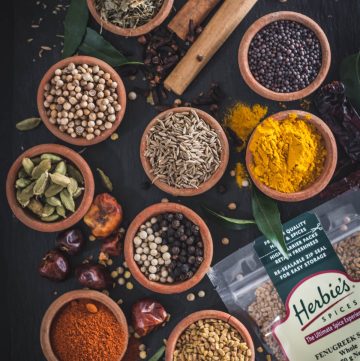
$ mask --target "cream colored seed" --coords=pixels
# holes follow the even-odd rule
[[[205,297],[206,293],[205,295],[205,291],[201,290],[198,292],[198,297],[202,298]]]
[[[230,241],[229,238],[225,237],[221,239],[221,241],[223,245],[229,245]]]
[[[190,303],[191,302],[195,300],[195,295],[192,293],[191,293],[187,295],[187,299]]]
[[[118,272],[116,271],[112,271],[111,274],[112,279],[113,278],[117,278],[118,276]]]
[[[120,285],[124,285],[126,283],[125,279],[121,277],[121,278],[118,279],[118,284]]]
[[[117,133],[113,133],[111,136],[111,140],[115,141],[116,140],[120,137],[119,136]]]
[[[132,290],[134,287],[132,283],[130,282],[128,282],[126,283],[126,287],[128,290]]]
[[[228,209],[231,210],[236,210],[237,206],[236,203],[233,202],[228,204]]]
[[[139,356],[141,359],[146,359],[147,358],[147,354],[146,351],[140,351]]]
[[[131,272],[129,271],[125,271],[124,276],[125,279],[129,279],[131,276]]]
[[[96,239],[96,237],[92,235],[89,236],[89,241],[95,241]]]
[[[139,347],[139,351],[145,351],[146,349],[146,345],[144,344],[140,344]]]

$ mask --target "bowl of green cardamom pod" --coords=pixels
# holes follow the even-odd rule
[[[94,194],[94,179],[90,167],[81,155],[67,147],[55,144],[42,144],[29,149],[20,155],[14,162],[9,171],[6,183],[6,193],[9,205],[15,216],[25,225],[35,230],[43,232],[57,232],[69,228],[81,220],[91,205]]]

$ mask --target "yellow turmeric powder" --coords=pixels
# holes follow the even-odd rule
[[[235,168],[235,176],[236,182],[239,188],[246,187],[249,185],[247,172],[243,164],[239,162],[237,162]]]
[[[253,157],[253,164],[250,166],[253,173],[262,183],[271,188],[281,192],[287,193],[296,192],[302,190],[315,181],[322,172],[326,155],[326,149],[324,145],[324,140],[315,127],[303,119],[298,118],[296,114],[290,114],[285,120],[277,121],[270,117],[257,127],[249,147]]]
[[[231,129],[242,142],[242,145],[238,147],[237,151],[241,151],[244,148],[249,137],[252,132],[259,123],[265,116],[267,114],[268,108],[259,104],[255,104],[252,106],[247,105],[243,103],[236,103],[228,112],[225,116],[224,122],[225,126]]]

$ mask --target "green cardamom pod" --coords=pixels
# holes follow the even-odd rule
[[[32,198],[27,206],[28,210],[29,209],[35,214],[41,217],[43,212],[43,208],[44,208],[41,202],[38,200],[34,198]]]
[[[18,179],[21,178],[27,178],[28,176],[28,175],[25,171],[23,167],[22,166],[18,173],[17,177]]]
[[[44,222],[51,222],[55,221],[59,219],[59,215],[56,213],[53,214],[47,217],[41,217],[41,220]]]
[[[60,193],[60,198],[64,207],[68,210],[72,212],[76,211],[75,210],[75,204],[74,200],[72,196],[67,189],[63,189]]]
[[[55,207],[60,206],[62,205],[61,201],[57,197],[53,196],[46,198],[46,203],[50,205]]]
[[[48,182],[49,174],[46,170],[40,177],[36,180],[35,185],[33,189],[33,194],[36,195],[41,195],[44,193]]]
[[[99,174],[103,184],[107,190],[111,191],[109,192],[113,191],[113,185],[110,179],[101,169],[97,168],[97,170]]]
[[[50,175],[51,181],[55,184],[62,185],[60,186],[67,187],[70,183],[70,178],[66,176],[59,173],[50,173]]]
[[[27,187],[32,181],[30,179],[24,178],[20,178],[18,179],[17,179],[15,184],[15,188],[20,189]]]
[[[67,167],[68,175],[73,178],[80,184],[84,184],[84,180],[82,175],[80,171],[77,168],[70,164],[67,164]]]
[[[82,192],[83,192],[84,188],[78,187],[77,189],[73,194],[73,198],[76,199],[81,196]]]
[[[58,173],[64,175],[66,175],[67,171],[66,163],[64,161],[60,161],[56,166],[54,170],[54,173]]]
[[[70,178],[70,182],[68,186],[67,185],[67,189],[72,196],[76,191],[78,188],[78,184],[75,178]]]
[[[23,168],[28,175],[31,175],[34,168],[34,164],[30,158],[23,158],[22,163]]]
[[[44,159],[34,168],[31,174],[33,179],[37,179],[45,172],[50,170],[51,166],[51,161],[48,159]]]
[[[40,158],[43,160],[45,159],[49,159],[51,162],[55,162],[56,163],[62,161],[62,158],[60,156],[50,153],[45,153],[43,154],[42,154]]]
[[[17,199],[22,206],[25,207],[27,206],[30,200],[33,196],[33,190],[35,183],[36,182],[33,182],[19,192],[19,194],[17,194]]]
[[[29,199],[27,200],[23,198],[21,194],[21,190],[17,190],[16,195],[17,200],[20,205],[24,208],[29,204]]]
[[[42,160],[40,156],[36,157],[31,158],[32,162],[36,165],[38,165],[41,161]]]
[[[37,117],[30,117],[32,118],[28,118],[21,121],[16,124],[16,128],[21,131],[27,131],[35,128],[41,123],[41,119]]]
[[[43,208],[42,212],[41,217],[47,217],[51,215],[55,212],[55,207],[47,204],[45,204],[45,206]]]
[[[52,184],[48,186],[48,187],[45,191],[45,197],[47,198],[52,197],[56,195],[62,191],[64,187],[60,185],[56,184]]]
[[[64,218],[66,218],[66,211],[64,207],[65,206],[60,205],[56,207],[56,211],[58,215]]]

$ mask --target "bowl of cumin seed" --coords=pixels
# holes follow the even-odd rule
[[[128,37],[133,37],[147,34],[155,28],[161,25],[171,12],[174,0],[137,0],[125,1],[103,0],[87,0],[87,4],[90,12],[94,18],[102,27],[111,32],[118,35]]]
[[[140,158],[144,169],[151,182],[163,191],[174,196],[194,196],[205,192],[212,188],[222,177],[226,169],[229,158],[229,144],[225,133],[220,124],[209,114],[201,110],[190,107],[179,107],[162,112],[149,123],[143,134],[140,145]]]

